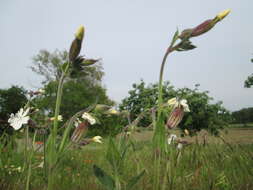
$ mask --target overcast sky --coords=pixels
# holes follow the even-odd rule
[[[190,1],[150,0],[40,0],[0,0],[0,56],[1,60],[0,79],[0,88],[7,88],[13,85],[21,85],[28,89],[40,88],[41,79],[28,68],[32,63],[31,58],[42,49],[46,49],[50,51],[68,49],[77,28],[81,24],[85,26],[86,32],[82,53],[89,57],[102,59],[105,75],[103,83],[108,90],[109,96],[118,102],[123,98],[127,96],[132,84],[142,79],[147,83],[157,82],[162,58],[166,48],[176,28],[180,30],[196,26],[206,19],[212,18],[221,11],[228,8],[232,10],[231,14],[218,24],[208,33],[192,40],[198,48],[187,52],[176,52],[169,57],[165,70],[164,79],[172,82],[175,87],[186,87],[193,88],[196,83],[200,83],[200,89],[210,91],[210,95],[217,101],[222,100],[226,109],[233,110],[253,106],[253,88],[249,89],[242,88],[244,81],[253,71],[253,65],[250,61],[253,56],[253,26],[252,22],[253,16],[253,0],[194,0]]]

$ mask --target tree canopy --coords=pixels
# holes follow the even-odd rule
[[[212,133],[212,134],[217,135],[219,131],[219,129],[223,129],[228,123],[230,119],[230,115],[228,111],[222,106],[222,102],[212,103],[213,98],[208,95],[208,91],[202,92],[198,90],[199,85],[196,85],[194,89],[185,88],[175,89],[169,82],[165,82],[163,86],[163,99],[166,103],[170,98],[177,97],[187,99],[191,112],[186,113],[181,123],[180,122],[179,128],[184,129],[188,129],[193,134],[201,130],[201,129],[205,129]],[[152,84],[146,85],[144,81],[139,82],[141,83],[133,83],[133,89],[129,91],[129,96],[125,98],[120,106],[120,110],[129,110],[130,114],[132,120],[136,118],[139,114],[145,110],[152,108],[157,102],[158,97],[157,92],[158,84]],[[140,123],[140,126],[147,127],[151,122],[151,117],[147,115]]]
[[[244,83],[244,87],[248,88],[252,88],[250,87],[253,86],[253,74],[252,74],[249,76],[248,77],[245,81]],[[251,59],[252,64],[253,63],[253,59]]]

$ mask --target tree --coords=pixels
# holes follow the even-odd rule
[[[244,85],[244,87],[248,88],[252,88],[250,87],[253,86],[253,74],[249,75],[251,76],[248,76],[247,80],[245,80]],[[252,64],[253,63],[253,59],[251,59]]]
[[[201,130],[201,129],[205,129],[215,135],[219,134],[218,133],[219,129],[223,129],[230,119],[230,114],[226,109],[222,107],[222,101],[212,105],[211,101],[214,99],[209,96],[207,91],[201,92],[198,90],[198,86],[197,84],[194,90],[187,88],[176,89],[167,82],[165,82],[163,86],[163,99],[167,101],[169,99],[175,97],[183,98],[187,100],[190,107],[191,112],[186,113],[178,128],[191,130],[192,134]],[[150,84],[146,86],[144,81],[142,81],[138,84],[133,84],[133,90],[129,90],[129,97],[125,98],[122,102],[120,106],[120,110],[129,110],[130,114],[132,120],[136,118],[142,111],[149,109],[153,107],[157,104],[157,98],[158,100],[157,92],[158,84]],[[140,126],[145,127],[151,123],[151,116],[147,116],[140,122]]]
[[[60,108],[61,114],[65,118],[69,118],[79,111],[90,106],[92,104],[96,103],[103,104],[112,105],[115,103],[111,100],[110,100],[106,94],[106,89],[97,84],[93,85],[89,81],[83,80],[69,80],[64,84],[63,91],[62,103]],[[55,81],[51,81],[44,87],[45,91],[45,94],[34,99],[34,104],[36,104],[38,108],[49,115],[53,116],[55,106],[56,96],[56,92],[58,83]]]
[[[244,108],[240,110],[233,112],[232,114],[234,121],[233,119],[233,123],[240,123],[244,124],[248,123],[253,122],[253,107],[249,107],[251,108]]]
[[[11,132],[13,128],[9,127],[8,120],[11,113],[16,113],[20,108],[24,106],[27,101],[26,95],[26,91],[23,87],[13,86],[8,89],[0,89],[0,133],[1,135],[4,131],[7,132]]]
[[[46,50],[39,50],[41,51],[37,55],[33,57],[33,65],[29,67],[32,71],[41,76],[44,78],[42,82],[42,84],[46,84],[50,82],[51,81],[58,81],[62,73],[62,68],[64,64],[68,61],[68,52],[65,50],[62,51],[56,50],[52,53]],[[104,75],[103,68],[101,64],[102,63],[96,63],[95,65],[87,67],[81,72],[77,74],[73,72],[71,76],[69,76],[69,80],[76,78],[81,78],[85,80],[89,80],[92,83],[100,83]]]
[[[106,89],[102,85],[102,78],[104,75],[102,64],[96,63],[95,65],[89,66],[82,70],[77,73],[73,71],[66,79],[63,86],[63,90],[62,103],[60,109],[60,113],[63,117],[64,122],[77,112],[86,108],[95,103],[102,104],[110,105],[114,105],[114,101],[110,100],[106,93]],[[53,116],[55,107],[56,97],[57,88],[59,79],[61,75],[62,69],[67,61],[68,57],[67,51],[60,51],[56,50],[52,53],[46,50],[41,50],[38,55],[34,56],[33,60],[33,64],[30,68],[36,73],[44,77],[42,84],[44,84],[45,94],[34,98],[33,103],[36,107],[40,109],[43,115]],[[109,129],[113,130],[111,126],[115,126],[115,117],[113,121],[110,117],[101,119],[101,125],[91,127],[92,131],[88,132],[93,135],[93,131],[97,132],[99,131],[104,133],[102,134],[114,134],[115,131],[110,132]]]

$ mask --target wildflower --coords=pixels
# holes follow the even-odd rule
[[[41,168],[45,167],[44,166],[44,161],[43,161],[36,167]]]
[[[176,140],[177,138],[178,137],[174,134],[171,134],[170,137],[169,137],[167,142],[169,143],[167,144],[170,144]]]
[[[178,143],[177,148],[178,150],[179,148],[179,150],[183,148],[183,144],[182,143]]]
[[[64,118],[60,115],[58,115],[57,119],[58,121],[62,121],[63,119]],[[50,121],[54,121],[55,119],[55,117],[51,117],[50,120]]]
[[[220,20],[224,19],[231,11],[232,10],[228,9],[227,10],[220,12],[216,17]]]
[[[190,112],[189,105],[188,107],[187,100],[183,99],[179,101],[175,98],[173,98],[168,101],[168,105],[173,106],[173,108],[167,120],[167,124],[166,122],[167,127],[172,128],[176,127],[181,121],[184,115],[184,112]]]
[[[103,112],[108,110],[111,109],[111,106],[106,105],[102,104],[97,104],[95,107],[95,111],[99,111]]]
[[[177,98],[173,98],[167,101],[168,105],[176,107],[181,107],[182,106],[185,112],[190,112],[189,105],[188,107],[187,100],[183,99],[179,101],[178,102]]]
[[[84,35],[84,30],[85,32],[84,26],[80,26],[75,34],[75,38],[72,43],[69,51],[69,60],[73,63],[79,54],[81,50],[82,42]]]
[[[110,109],[105,113],[112,115],[119,115],[120,113],[116,110],[112,108]]]
[[[35,144],[38,145],[43,145],[45,143],[41,141],[36,141]]]
[[[185,135],[189,135],[189,132],[186,128],[184,131]]]
[[[82,118],[89,122],[92,126],[93,125],[96,123],[95,117],[94,119],[89,113],[85,112],[84,112],[82,116]]]
[[[231,10],[227,9],[228,10],[223,11],[217,15],[216,16],[215,18],[211,19],[209,19],[205,21],[197,26],[193,28],[184,30],[180,35],[179,38],[184,39],[190,38],[191,37],[195,37],[203,34],[207,32],[213,28],[218,22],[222,20],[229,14]]]
[[[81,27],[80,25],[75,34],[75,36],[78,40],[82,40],[84,35],[84,29],[85,31],[84,26],[81,25]]]
[[[30,118],[28,115],[30,109],[28,107],[25,111],[22,107],[15,115],[13,113],[11,114],[9,119],[8,120],[8,121],[12,127],[16,130],[20,129],[21,128],[23,124],[27,124]]]
[[[74,123],[74,126],[77,128],[78,127],[80,123],[82,123],[80,119],[78,117]]]
[[[101,139],[102,141],[102,137],[100,136],[96,136],[91,139],[93,142],[102,143]]]
[[[74,141],[72,142],[78,143],[84,134],[88,129],[88,123],[86,120],[85,122],[79,123],[79,124],[74,131],[71,137],[71,141]]]

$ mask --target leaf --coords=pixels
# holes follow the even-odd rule
[[[109,141],[108,147],[106,155],[106,157],[108,161],[114,169],[117,168],[117,170],[119,166],[119,162],[121,161],[121,156],[119,151],[112,138],[110,138]]]
[[[130,190],[132,187],[133,189],[133,187],[141,178],[145,173],[145,170],[143,170],[140,174],[130,179],[126,187],[126,190]]]
[[[109,190],[114,190],[115,188],[115,183],[114,179],[105,172],[102,169],[95,165],[93,165],[93,170],[95,175],[102,185],[103,185]]]
[[[178,28],[177,30],[174,34],[173,38],[171,42],[170,47],[172,47],[175,43],[178,38],[179,30],[178,32]]]
[[[197,47],[190,42],[192,41],[187,40],[186,41],[182,41],[180,46],[175,50],[178,51],[184,51],[191,50],[196,48]]]

